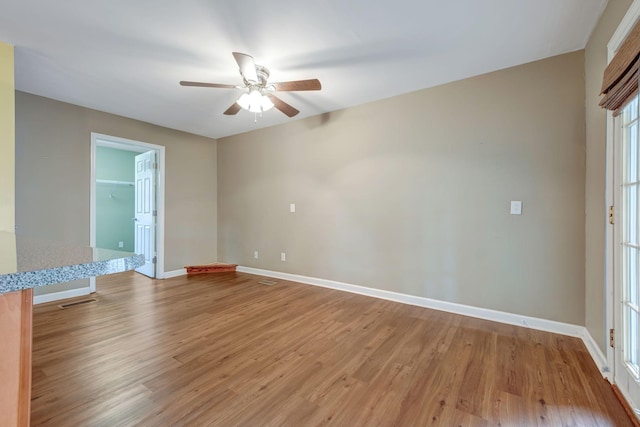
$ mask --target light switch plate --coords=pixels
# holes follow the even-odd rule
[[[522,201],[511,201],[510,214],[513,215],[521,215],[522,213]]]
[[[290,206],[290,213],[295,213],[296,211],[296,207],[295,203],[291,203]]]

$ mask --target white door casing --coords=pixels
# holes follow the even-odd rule
[[[157,168],[156,155],[155,151],[150,151],[145,153],[135,156],[135,209],[134,226],[135,252],[138,254],[143,254],[145,258],[145,264],[135,270],[150,277],[155,277],[156,253],[155,248],[156,220],[156,208],[155,204],[156,196],[156,172]]]

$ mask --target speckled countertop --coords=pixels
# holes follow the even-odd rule
[[[0,294],[9,292],[80,279],[130,270],[138,267],[144,264],[144,257],[133,253],[86,247],[19,236],[9,232],[0,232]]]

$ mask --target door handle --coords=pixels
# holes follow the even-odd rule
[[[138,221],[138,219],[134,217],[134,218],[131,219],[136,222]]]

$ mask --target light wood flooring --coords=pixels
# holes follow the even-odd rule
[[[632,426],[608,384],[602,378],[579,339],[505,325],[282,280],[272,286],[259,284],[260,277],[241,273],[220,273],[155,281],[131,272],[99,278],[97,301],[60,310],[55,302],[34,307],[32,426],[384,426]]]

